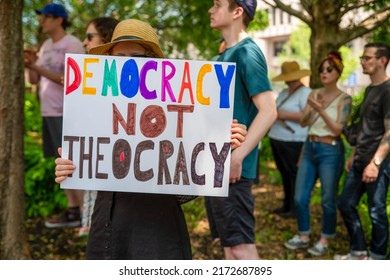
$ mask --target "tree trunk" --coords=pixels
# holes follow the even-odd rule
[[[312,34],[310,40],[311,51],[311,55],[310,66],[312,73],[310,80],[310,85],[312,89],[318,88],[322,86],[318,72],[319,67],[322,60],[326,57],[329,52],[335,50],[337,51],[341,46],[336,40],[332,40],[325,34],[319,33],[312,29]]]
[[[312,88],[322,87],[318,71],[321,61],[325,58],[330,51],[338,50],[342,44],[340,43],[345,38],[340,38],[340,23],[341,19],[337,12],[341,9],[340,2],[327,0],[325,1],[320,1],[315,5],[312,6],[313,19],[310,26],[311,30],[310,44],[311,48],[311,58],[310,65],[312,72],[310,83]]]
[[[0,17],[1,21],[0,30],[0,145],[0,259],[24,259],[29,257],[28,254],[26,237],[24,225],[24,176],[23,139],[24,131],[23,127],[24,111],[24,78],[23,57],[22,16],[23,0],[0,0]]]

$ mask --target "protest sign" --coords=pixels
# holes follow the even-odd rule
[[[230,160],[230,129],[232,121],[236,64],[218,62],[88,55],[67,54],[65,60],[64,115],[62,148],[64,157],[72,160],[76,166],[75,173],[61,184],[61,188],[150,193],[221,196],[227,196],[228,191]]]

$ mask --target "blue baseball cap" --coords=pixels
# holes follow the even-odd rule
[[[250,19],[253,20],[256,11],[257,5],[257,1],[255,0],[235,0],[236,4],[242,7]]]
[[[48,4],[42,9],[36,10],[34,11],[38,14],[42,14],[47,15],[49,14],[54,16],[55,17],[61,17],[65,20],[67,20],[68,17],[67,12],[64,6],[58,4],[52,3]]]

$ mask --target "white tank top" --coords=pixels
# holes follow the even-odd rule
[[[308,133],[309,135],[324,136],[336,136],[328,127],[327,125],[321,116],[320,115],[310,127]],[[340,99],[344,98],[347,94],[343,92],[340,93],[329,105],[325,110],[332,120],[336,121],[338,117],[338,106]],[[316,99],[318,94],[321,90],[320,88],[318,91],[314,92],[314,96]]]

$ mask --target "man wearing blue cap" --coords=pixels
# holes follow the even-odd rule
[[[235,62],[237,67],[236,75],[234,107],[234,114],[233,118],[249,127],[245,142],[231,153],[231,159],[230,178],[242,178],[237,181],[231,179],[228,197],[208,197],[207,211],[214,219],[226,259],[259,259],[255,243],[254,229],[255,225],[254,210],[254,198],[252,194],[253,180],[256,176],[258,145],[276,119],[277,113],[273,92],[268,78],[266,61],[263,54],[255,42],[251,39],[246,31],[247,27],[254,17],[257,5],[257,0],[214,0],[214,5],[209,9],[210,19],[210,26],[220,31],[226,44],[226,50],[218,57],[218,61]]]
[[[62,79],[64,71],[64,62],[66,53],[84,53],[84,49],[80,40],[73,36],[66,33],[66,29],[69,25],[67,12],[62,5],[52,3],[35,12],[41,17],[39,18],[43,33],[47,34],[50,38],[43,43],[38,54],[38,58],[30,51],[25,51],[24,56],[25,65],[29,70],[29,79],[32,84],[39,84],[39,95],[41,104],[41,113],[43,117],[43,148],[45,157],[58,157],[57,148],[61,147],[62,133],[63,99],[63,86]],[[80,226],[80,210],[83,195],[82,191],[65,189],[69,205],[69,209],[61,216],[45,222],[45,226],[52,228],[68,226],[66,227]]]

